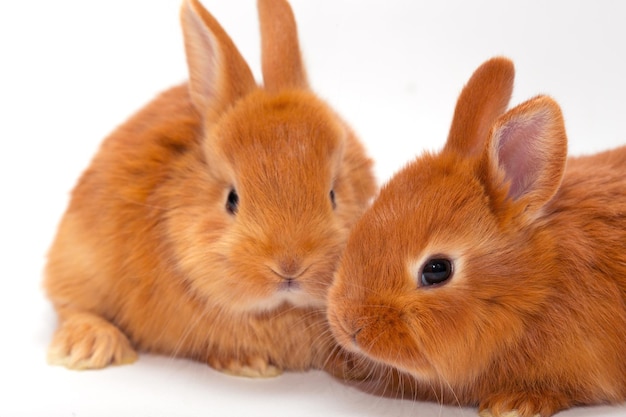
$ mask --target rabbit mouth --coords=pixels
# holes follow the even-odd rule
[[[334,309],[330,308],[327,313],[331,330],[338,342],[347,350],[357,353],[366,354],[361,348],[357,340],[357,335],[363,328],[354,329],[348,323],[345,317],[338,314]]]
[[[325,303],[318,298],[307,284],[306,277],[310,265],[300,270],[295,276],[287,276],[278,272],[271,268],[273,275],[279,277],[280,281],[274,286],[275,290],[274,297],[297,307],[325,307]]]
[[[297,293],[303,291],[302,281],[302,277],[309,270],[310,266],[305,266],[307,267],[301,268],[294,272],[292,271],[287,271],[287,272],[282,269],[269,267],[272,274],[280,279],[277,286],[277,291],[280,293]]]
[[[279,283],[278,287],[278,291],[281,292],[296,292],[301,291],[302,287],[300,283],[294,278],[285,278]]]

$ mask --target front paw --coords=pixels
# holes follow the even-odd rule
[[[222,356],[213,356],[208,359],[208,363],[212,368],[230,375],[252,378],[268,378],[275,377],[281,374],[283,370],[272,364],[266,359],[257,355],[240,355],[236,357]]]
[[[479,417],[522,417],[517,410],[506,411],[501,413],[497,415],[492,414],[491,411],[487,410],[483,410],[479,412]],[[538,414],[536,414],[532,417],[542,417]]]
[[[480,403],[480,417],[549,417],[570,405],[565,397],[543,392],[525,392],[524,391],[511,394],[497,394]]]
[[[137,359],[137,354],[131,345],[128,339],[116,326],[97,316],[87,313],[77,313],[66,318],[55,332],[48,351],[48,362],[53,365],[61,365],[74,370],[97,369],[112,365],[118,365],[132,363]]]

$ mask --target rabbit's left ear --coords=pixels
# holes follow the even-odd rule
[[[488,145],[483,156],[489,173],[491,185],[497,188],[506,187],[509,201],[521,204],[525,214],[532,216],[546,204],[556,193],[560,186],[565,168],[567,153],[567,138],[563,118],[559,105],[548,96],[538,96],[510,110],[495,121],[489,134]]]
[[[284,89],[297,88],[308,89],[307,77],[300,51],[296,22],[291,8],[286,0],[258,0],[257,4],[259,13],[262,47],[262,70],[265,89],[274,92]]]
[[[181,16],[186,54],[189,70],[189,86],[192,103],[201,114],[215,118],[242,96],[248,93],[256,87],[256,83],[249,67],[228,35],[213,16],[196,0],[185,0],[181,9]]]
[[[510,60],[502,57],[496,57],[487,61],[477,68],[462,91],[457,101],[449,134],[444,151],[451,151],[467,157],[480,155],[484,149],[489,131],[493,123],[506,109],[512,93],[514,77],[514,66]]]

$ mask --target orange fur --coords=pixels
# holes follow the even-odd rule
[[[287,27],[289,34],[263,31],[264,72],[271,74],[273,85],[271,92],[256,86],[246,63],[219,24],[196,0],[185,1],[181,13],[191,82],[165,91],[108,137],[75,188],[49,254],[44,286],[58,313],[60,322],[49,350],[49,361],[73,368],[96,368],[135,361],[136,350],[201,360],[222,371],[249,376],[272,376],[284,370],[325,369],[337,375],[349,375],[350,363],[330,335],[324,311],[326,294],[350,228],[376,191],[370,163],[363,148],[346,124],[305,86],[292,86],[292,78],[303,78],[302,65],[281,60],[300,61],[294,18],[285,0],[259,0],[262,21],[272,19],[273,28]],[[234,214],[227,211],[227,200],[234,189],[240,198]],[[284,64],[296,73],[279,70]],[[291,47],[288,55],[275,53]],[[333,189],[336,201],[329,196]]]
[[[566,159],[566,133],[559,106],[549,97],[536,97],[501,115],[510,95],[514,69],[508,60],[495,58],[480,66],[459,97],[449,138],[444,150],[436,155],[426,154],[409,164],[383,187],[379,196],[353,229],[329,295],[329,320],[334,334],[344,347],[407,372],[433,393],[424,397],[450,403],[478,406],[484,414],[546,417],[573,405],[622,402],[626,397],[626,261],[623,248],[626,237],[626,147],[591,156]],[[453,276],[442,284],[431,286],[421,281],[422,266],[431,258],[447,258],[453,263]]]

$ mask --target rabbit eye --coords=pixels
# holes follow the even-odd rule
[[[335,193],[333,189],[331,189],[330,192],[330,199],[333,209],[337,208],[336,207]]]
[[[443,258],[434,258],[428,260],[424,265],[421,274],[421,285],[425,287],[432,286],[445,283],[452,275],[452,264],[450,260]]]
[[[236,214],[238,207],[239,198],[237,193],[235,189],[231,189],[228,195],[226,205],[226,209],[229,213],[233,215]]]

